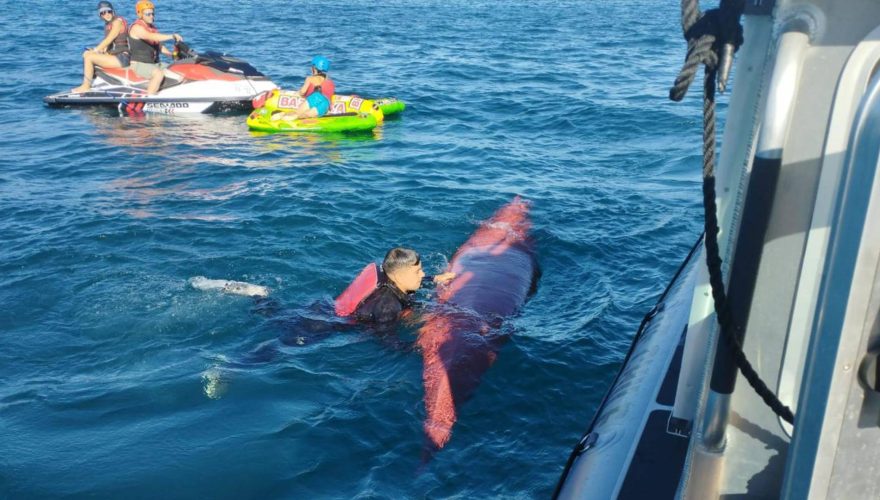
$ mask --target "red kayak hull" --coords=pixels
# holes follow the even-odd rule
[[[438,290],[438,308],[426,316],[426,321],[420,329],[417,342],[424,356],[423,380],[425,391],[426,418],[424,428],[428,450],[440,450],[449,441],[460,404],[472,395],[482,376],[495,360],[502,338],[499,328],[504,318],[516,313],[528,299],[538,272],[530,237],[529,203],[517,197],[483,223],[457,251],[450,262],[448,270],[456,273],[456,278]]]

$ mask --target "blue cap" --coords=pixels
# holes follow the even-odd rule
[[[318,71],[325,72],[329,71],[330,65],[330,61],[326,57],[320,56],[316,56],[312,59],[311,63]]]
[[[112,4],[110,2],[106,1],[100,1],[97,6],[97,10],[101,11],[102,10],[108,10],[115,11]]]

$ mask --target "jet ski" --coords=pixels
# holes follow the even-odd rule
[[[247,111],[253,109],[252,100],[262,93],[277,87],[274,83],[248,63],[240,59],[213,51],[197,53],[181,41],[174,46],[175,61],[165,69],[165,78],[157,94],[147,96],[145,92],[149,79],[140,77],[130,68],[95,68],[95,77],[90,90],[82,93],[62,92],[44,97],[44,102],[51,107],[95,106],[116,107],[121,113],[138,115],[147,113],[178,114],[211,113],[236,110]]]

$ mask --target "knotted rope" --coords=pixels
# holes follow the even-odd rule
[[[737,366],[750,385],[775,414],[792,424],[794,419],[791,409],[784,405],[760,377],[745,356],[739,338],[743,328],[736,325],[727,300],[721,267],[722,263],[717,239],[718,227],[715,185],[715,103],[716,81],[721,92],[725,88],[734,53],[743,42],[742,27],[739,21],[744,8],[744,0],[721,0],[719,8],[701,14],[697,0],[681,0],[681,7],[683,32],[688,44],[686,60],[669,93],[671,101],[681,101],[695,78],[698,67],[704,65],[703,130],[703,192],[705,245],[715,312],[723,337],[733,352]]]

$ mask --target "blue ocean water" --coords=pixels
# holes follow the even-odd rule
[[[339,93],[400,97],[410,108],[366,138],[249,134],[242,116],[124,118],[102,111],[48,109],[41,97],[79,84],[82,47],[95,45],[103,32],[91,2],[0,1],[0,27],[8,50],[0,51],[0,242],[0,498],[449,498],[548,498],[570,450],[588,423],[644,314],[652,305],[700,230],[700,104],[696,94],[676,105],[665,97],[684,54],[676,5],[659,0],[607,1],[331,1],[300,4],[277,1],[157,2],[157,25],[165,32],[180,32],[196,50],[220,50],[246,59],[284,88],[299,87],[313,54],[329,56]],[[339,293],[366,262],[380,258],[391,245],[406,244],[422,252],[429,271],[438,271],[480,221],[518,193],[533,202],[534,236],[543,273],[535,295],[507,326],[513,333],[472,399],[463,405],[450,443],[425,466],[420,465],[424,411],[420,353],[391,346],[364,331],[343,332],[303,346],[285,346],[276,361],[247,367],[234,360],[284,332],[284,322],[255,312],[252,299],[197,291],[186,284],[193,275],[241,280],[269,286],[287,318],[301,317]],[[117,3],[118,10],[132,21],[135,2]],[[416,329],[408,324],[399,335],[410,342]]]

